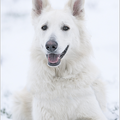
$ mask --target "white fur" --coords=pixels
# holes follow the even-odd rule
[[[55,10],[51,8],[47,0],[33,0],[33,9],[32,11],[33,23],[35,30],[35,37],[31,49],[31,64],[29,72],[28,80],[26,86],[24,90],[14,96],[13,115],[13,120],[107,120],[102,111],[105,110],[106,104],[105,88],[102,82],[99,77],[99,73],[95,66],[90,62],[90,57],[92,50],[90,42],[90,38],[88,34],[84,25],[84,0],[70,0],[63,10]],[[45,46],[46,42],[52,37],[56,37],[55,38],[58,43],[58,53],[62,53],[68,44],[70,46],[66,54],[63,58],[60,65],[56,67],[51,67],[47,65],[46,51]],[[60,29],[63,24],[65,24],[70,27],[70,31],[63,31]],[[41,30],[41,26],[47,23],[49,27],[49,30],[43,31]]]

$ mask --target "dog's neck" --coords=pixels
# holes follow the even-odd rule
[[[39,86],[35,88],[38,88],[44,91],[42,88],[44,85],[44,89],[50,89],[51,90],[56,89],[57,85],[65,86],[68,87],[70,82],[73,82],[73,85],[76,86],[81,86],[81,84],[86,86],[91,84],[93,80],[95,80],[98,75],[99,74],[94,74],[97,72],[96,67],[93,66],[95,65],[92,65],[87,57],[82,57],[82,59],[78,59],[78,61],[68,61],[70,62],[63,60],[60,65],[61,66],[55,67],[51,67],[47,65],[47,60],[45,59],[41,59],[41,56],[36,56],[38,57],[32,56],[31,59],[31,68],[29,72],[30,72],[28,79],[30,84],[30,86]],[[46,88],[45,87],[46,85]]]
[[[56,67],[52,67],[48,66],[47,61],[47,59],[45,59],[45,56],[44,59],[40,59],[43,58],[43,57],[40,57],[32,56],[32,63],[34,67],[33,69],[36,70],[36,74],[40,74],[41,76],[43,75],[45,79],[48,76],[53,80],[53,78],[55,79],[60,78],[64,79],[68,79],[72,77],[74,77],[79,74],[84,70],[88,68],[85,66],[89,66],[86,64],[90,63],[87,61],[89,60],[88,57],[83,57],[79,58],[77,61],[71,60],[73,61],[67,61],[63,59],[64,60],[62,60],[60,65]],[[45,75],[46,73],[47,75]]]
[[[81,82],[84,78],[84,82],[89,83],[88,81],[94,80],[97,74],[94,73],[97,72],[95,67],[91,63],[88,56],[80,57],[82,58],[77,58],[77,62],[76,60],[69,61],[71,60],[67,61],[64,59],[62,60],[60,65],[56,67],[51,67],[47,65],[47,60],[44,55],[39,52],[41,51],[32,51],[31,54],[31,69],[29,78],[32,82],[37,81],[36,83],[40,82],[41,85],[43,82],[47,83],[47,82],[52,84],[53,83],[62,82],[60,83],[65,83],[65,81],[75,80],[78,81],[78,78]],[[32,74],[37,75],[33,78]],[[91,75],[92,77],[92,78],[90,77]]]

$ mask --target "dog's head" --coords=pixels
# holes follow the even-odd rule
[[[84,0],[69,0],[69,2],[68,2],[63,10],[56,10],[52,9],[48,1],[46,0],[33,0],[33,7],[32,12],[33,22],[35,29],[36,38],[35,39],[36,47],[40,49],[46,58],[47,61],[49,66],[57,66],[61,64],[62,59],[68,61],[66,60],[71,60],[78,59],[80,56],[85,55],[91,50],[87,50],[90,48],[89,43],[86,36],[85,31],[84,33],[85,29],[83,24],[84,18]]]

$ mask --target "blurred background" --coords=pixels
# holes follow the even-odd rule
[[[12,99],[12,95],[17,91],[22,90],[25,85],[27,77],[27,73],[29,66],[29,57],[30,51],[29,51],[34,34],[34,30],[31,21],[31,16],[32,0],[1,0],[1,84],[2,82],[1,89],[1,96],[2,100],[1,105],[1,119],[4,120],[12,119],[11,116]],[[119,0],[86,0],[85,6],[86,12],[86,20],[85,18],[87,28],[92,37],[91,40],[94,52],[93,60],[100,70],[102,77],[105,82],[107,86],[107,110],[108,108],[107,116],[109,120],[119,120]],[[50,0],[50,2],[54,8],[63,8],[63,7],[67,0]]]

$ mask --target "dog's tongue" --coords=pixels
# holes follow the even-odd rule
[[[49,63],[57,63],[59,61],[60,57],[60,55],[58,54],[50,54],[49,53],[48,58]]]

